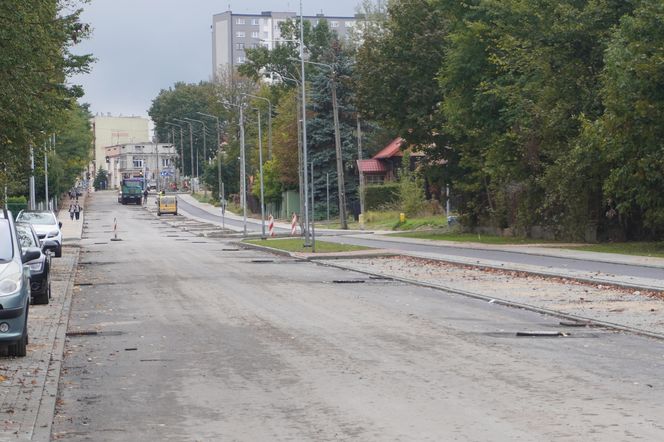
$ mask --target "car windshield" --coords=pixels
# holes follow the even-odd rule
[[[17,218],[17,220],[28,222],[32,224],[41,225],[56,225],[56,219],[52,213],[44,212],[21,212]]]
[[[31,247],[39,247],[39,245],[35,242],[35,238],[30,227],[16,224],[18,236],[19,241],[22,247],[26,248]]]
[[[13,258],[13,249],[8,220],[0,218],[0,261],[7,261]]]

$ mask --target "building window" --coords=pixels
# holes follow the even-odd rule
[[[171,166],[171,159],[169,158],[162,158],[162,168],[166,168]]]
[[[236,33],[236,37],[239,38],[244,38],[245,36],[245,32],[243,31],[237,31]]]
[[[237,18],[236,23],[236,24],[240,25],[244,25],[245,23],[245,19],[243,18]]]
[[[251,33],[252,38],[259,38],[259,32],[257,31],[252,31],[252,35]]]
[[[238,64],[241,64],[245,62],[245,57],[243,56],[238,56],[237,61]]]
[[[142,146],[136,145],[138,146],[134,146],[134,151],[138,152],[142,152],[144,150],[144,146]]]
[[[240,50],[244,50],[245,48],[245,43],[236,43],[236,49]]]
[[[259,19],[254,18],[253,20],[252,18],[251,24],[254,25],[259,25]]]
[[[143,168],[143,166],[144,160],[141,158],[134,158],[133,161],[133,168]]]
[[[338,28],[339,26],[339,22],[337,21],[331,21],[331,27],[334,28]]]
[[[383,184],[385,179],[385,175],[381,175],[367,174],[369,175],[365,175],[365,180],[366,184]]]
[[[257,48],[261,46],[257,43],[252,43],[251,46],[252,49],[256,49]]]

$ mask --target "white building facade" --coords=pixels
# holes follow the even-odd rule
[[[109,146],[118,145],[122,143],[146,143],[150,141],[149,128],[149,119],[135,116],[130,117],[103,115],[97,115],[91,119],[92,128],[94,139],[94,170],[96,172],[101,167],[109,172],[108,164],[105,160],[106,154],[105,148]]]
[[[125,178],[137,178],[144,177],[148,185],[160,189],[172,189],[179,179],[179,175],[176,166],[177,152],[174,144],[160,143],[128,143],[105,147],[105,163],[107,167],[109,188],[119,188],[121,180]]]
[[[262,46],[272,49],[282,38],[279,25],[286,20],[300,17],[294,12],[278,12],[266,11],[259,14],[235,14],[229,11],[213,15],[212,30],[212,61],[213,77],[217,76],[219,69],[233,69],[242,64],[246,61],[246,49]],[[310,21],[315,27],[320,19],[324,19],[328,21],[330,28],[338,34],[340,38],[346,38],[359,21],[361,16],[349,17],[327,17],[322,14],[314,16],[304,16],[304,20]]]

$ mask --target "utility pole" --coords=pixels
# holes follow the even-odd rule
[[[48,144],[47,144],[45,149],[44,156],[44,164],[45,186],[45,196],[46,210],[50,210],[49,196],[48,179]],[[50,143],[51,139],[49,139]]]
[[[218,194],[220,199],[222,199],[223,192],[222,189],[221,161],[222,146],[221,145],[221,127],[220,123],[219,118],[213,115],[200,112],[196,112],[200,115],[207,116],[207,117],[215,119],[216,123],[218,147],[217,152],[218,179],[219,188],[219,192]]]
[[[30,146],[31,168],[31,172],[29,180],[30,204],[29,206],[31,210],[35,210],[36,206],[35,197],[36,199],[35,190],[35,182],[34,171],[35,167],[34,158],[34,149],[32,145]]]
[[[337,175],[339,199],[339,213],[341,225],[341,229],[348,229],[347,220],[345,198],[345,188],[343,164],[343,157],[340,138],[340,132],[337,101],[336,84],[336,72],[333,71],[332,83],[331,87],[332,91],[332,96],[333,112],[335,131],[335,143],[337,166]]]
[[[359,170],[359,182],[360,190],[359,188],[360,206],[360,213],[363,214],[365,213],[364,188],[364,178],[363,173]],[[361,129],[360,116],[358,112],[357,117],[357,134],[358,156],[358,160],[363,160],[362,145],[362,140]]]
[[[310,234],[309,229],[309,220],[307,167],[308,163],[307,153],[306,108],[306,89],[305,70],[303,28],[303,15],[302,0],[300,0],[300,46],[299,51],[301,66],[301,73],[302,89],[301,93],[302,101],[302,124],[303,168],[304,198],[305,237],[304,244],[305,247],[310,246],[309,241]]]
[[[261,220],[262,234],[262,239],[266,239],[265,230],[264,193],[264,180],[263,171],[262,148],[262,141],[261,118],[261,111],[258,107],[254,109],[257,111],[258,121],[258,136],[259,158],[259,167],[260,189]]]

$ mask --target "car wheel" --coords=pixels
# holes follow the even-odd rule
[[[32,299],[34,299],[33,304],[38,305],[45,305],[49,303],[50,291],[50,286],[47,285],[43,292],[39,294]]]
[[[62,255],[62,247],[61,245],[57,247],[55,251],[55,257],[61,257]]]
[[[176,217],[178,215],[177,211],[175,211],[174,214]]]
[[[26,322],[22,336],[16,343],[9,346],[9,354],[18,357],[25,357],[27,354],[28,337],[27,324],[27,320]]]
[[[160,216],[161,216],[161,212],[157,212],[157,215]]]

